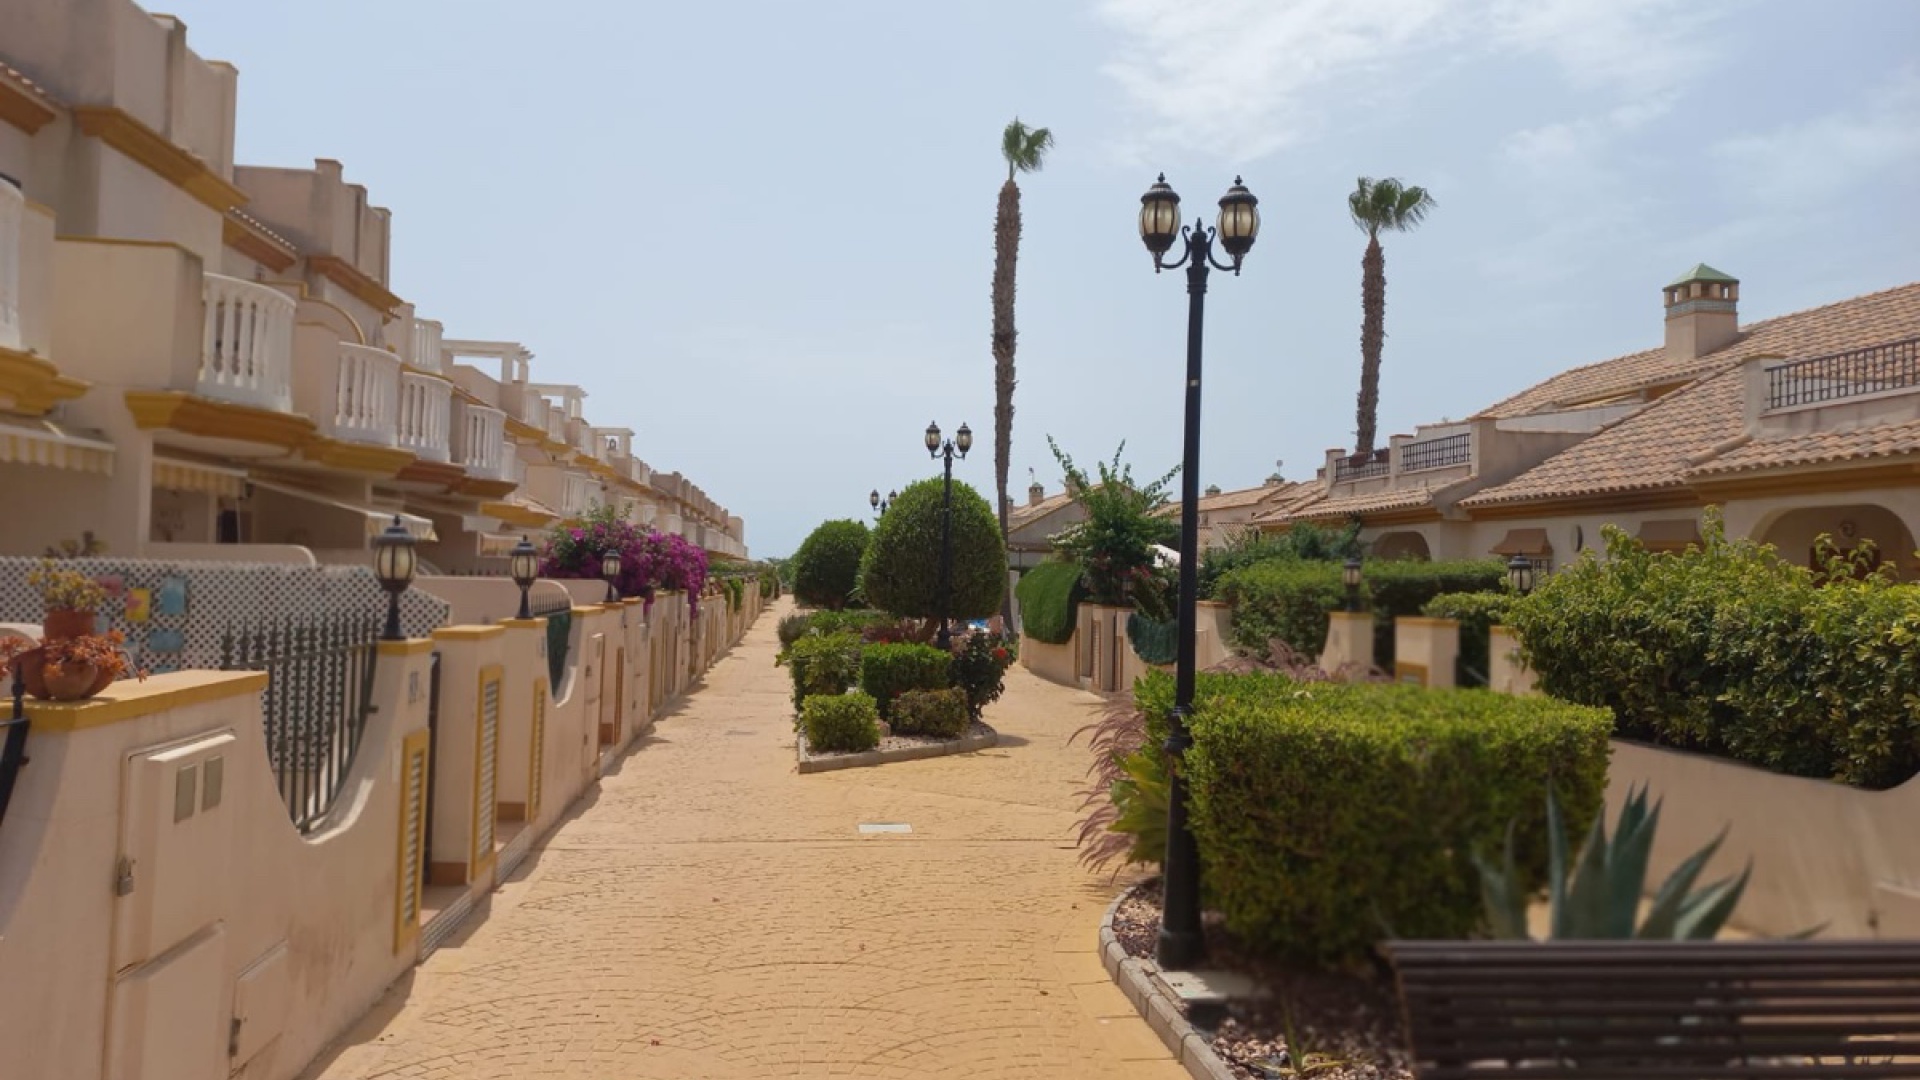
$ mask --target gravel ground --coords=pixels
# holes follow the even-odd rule
[[[882,752],[908,748],[944,744],[955,740],[918,736],[888,735],[880,739],[875,749]],[[796,733],[808,760],[841,756],[841,752],[825,752],[817,751],[807,744],[804,733]],[[993,728],[975,719],[962,737],[977,737],[993,734]]]
[[[1410,1080],[1396,1000],[1386,977],[1372,972],[1334,973],[1301,970],[1251,957],[1236,945],[1211,915],[1205,925],[1210,965],[1247,974],[1269,993],[1266,1001],[1233,1004],[1229,1016],[1213,1034],[1212,1048],[1245,1080],[1300,1077],[1318,1080]],[[1157,879],[1136,887],[1115,912],[1114,932],[1131,956],[1151,958],[1161,917],[1161,892]],[[1290,1029],[1298,1044],[1290,1044]]]

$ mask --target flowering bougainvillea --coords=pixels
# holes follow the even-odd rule
[[[557,524],[546,538],[540,572],[542,577],[600,579],[602,555],[611,550],[620,552],[622,571],[614,583],[621,596],[651,598],[657,590],[685,590],[697,612],[698,597],[706,582],[708,569],[706,551],[678,536],[661,533],[626,520],[610,507],[596,507],[583,517]]]

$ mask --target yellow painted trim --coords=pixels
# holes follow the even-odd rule
[[[1424,688],[1431,686],[1428,668],[1424,665],[1401,661],[1396,661],[1394,682],[1404,684],[1409,682],[1408,676],[1413,676],[1418,680],[1415,684]]]
[[[592,605],[576,605],[571,608],[571,613],[577,617],[584,617],[604,613],[608,608],[604,605],[594,604]]]
[[[393,476],[397,480],[409,482],[440,485],[447,494],[456,491],[466,475],[462,467],[454,463],[433,461],[423,458],[414,458]]]
[[[297,304],[309,304],[331,310],[345,320],[353,335],[353,340],[347,343],[364,346],[368,344],[365,330],[355,316],[344,307],[330,300],[314,295],[306,283],[301,281],[290,282],[299,286],[300,295]],[[337,334],[339,329],[326,323],[299,319],[296,310],[296,325],[306,325],[321,326]]]
[[[297,261],[297,253],[260,234],[247,223],[229,216],[223,219],[222,240],[224,245],[235,250],[277,273],[284,272]]]
[[[249,200],[243,191],[213,172],[201,158],[175,144],[123,110],[108,106],[75,106],[72,111],[80,131],[101,141],[152,171],[207,206],[220,212],[245,204]]]
[[[32,353],[0,347],[0,397],[12,401],[12,411],[34,416],[43,416],[60,402],[80,397],[91,387],[91,383],[61,375],[58,368],[50,361]]]
[[[484,640],[504,635],[504,627],[497,625],[470,625],[438,628],[432,631],[432,639],[436,641],[449,640]]]
[[[418,940],[425,888],[424,859],[416,860],[410,868],[406,861],[408,838],[406,805],[408,798],[407,782],[414,760],[421,760],[421,803],[419,851],[424,854],[429,839],[425,834],[431,795],[430,730],[422,729],[405,736],[401,752],[401,783],[396,862],[397,882],[395,904],[394,954],[400,955]],[[409,920],[404,912],[405,882],[410,874],[414,880],[414,911]]]
[[[518,484],[511,480],[499,480],[478,478],[469,475],[463,477],[453,489],[458,493],[482,499],[495,500],[503,498],[518,489]]]
[[[546,677],[536,677],[532,689],[533,700],[529,749],[529,773],[527,795],[525,803],[525,821],[536,821],[543,802],[544,740],[549,696]]]
[[[185,671],[152,676],[144,682],[118,681],[97,697],[79,702],[27,702],[26,715],[32,722],[34,733],[55,732],[71,733],[172,710],[262,692],[267,688],[268,676],[265,672]]]
[[[1690,488],[1675,486],[1657,489],[1636,489],[1570,497],[1544,496],[1487,504],[1457,506],[1474,520],[1501,520],[1521,518],[1548,518],[1575,514],[1621,512],[1698,507],[1703,505],[1701,497]]]
[[[431,638],[417,638],[398,641],[388,641],[384,640],[377,642],[377,655],[400,657],[430,653],[435,645]]]
[[[416,461],[415,456],[409,451],[397,448],[371,446],[342,441],[323,436],[315,436],[301,448],[302,456],[313,462],[348,471],[393,478]]]
[[[138,427],[144,430],[166,429],[207,437],[243,440],[292,450],[300,448],[316,438],[314,422],[304,416],[209,399],[179,391],[128,390],[125,394],[126,404]]]
[[[544,628],[549,620],[543,617],[536,617],[527,619],[509,618],[499,620],[497,625],[508,628],[525,629],[535,629]]]
[[[505,429],[508,434],[521,439],[538,442],[542,442],[546,439],[545,432],[508,414],[505,418]]]
[[[512,502],[497,501],[484,503],[478,508],[481,513],[507,523],[527,528],[541,528],[558,518],[554,515],[550,515]]]
[[[405,301],[343,258],[330,255],[308,257],[308,265],[314,272],[338,285],[363,302],[383,313],[390,314]]]
[[[498,836],[498,806],[482,807],[480,801],[483,759],[480,750],[484,743],[485,707],[486,694],[489,683],[500,684],[504,678],[504,666],[496,663],[483,666],[478,673],[476,712],[473,812],[470,837],[469,881],[477,880],[495,862]],[[490,763],[494,776],[494,802],[498,804],[498,755],[500,743],[500,729],[504,721],[506,702],[496,688],[496,699],[499,708],[494,735],[494,760]],[[490,841],[486,851],[479,851],[481,814],[483,810],[492,815],[493,827],[488,830]]]
[[[57,111],[29,91],[7,80],[0,80],[0,120],[5,122],[31,135],[58,117]]]
[[[1454,619],[1435,617],[1400,617],[1395,620],[1396,624],[1424,627],[1432,627],[1459,626],[1459,621]]]

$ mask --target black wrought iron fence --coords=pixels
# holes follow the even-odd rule
[[[547,618],[547,659],[549,667],[549,685],[557,697],[566,668],[569,650],[572,616],[572,601],[570,595],[557,598],[544,598],[531,604],[530,611],[533,616]]]
[[[1767,370],[1767,409],[1806,405],[1920,386],[1920,338],[1913,338],[1787,363]]]
[[[1385,447],[1366,455],[1355,455],[1335,460],[1335,481],[1376,477],[1388,475],[1389,470],[1389,451]]]
[[[266,747],[280,793],[294,825],[304,834],[311,832],[332,806],[359,750],[370,711],[379,626],[373,617],[332,615],[308,620],[288,620],[222,634],[222,669],[267,671],[270,679],[263,700]]]
[[[1471,459],[1471,437],[1470,432],[1402,444],[1399,450],[1401,457],[1401,471],[1407,472],[1456,466],[1469,463]]]

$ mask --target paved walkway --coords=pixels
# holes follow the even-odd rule
[[[308,1074],[318,1080],[546,1078],[577,1080],[748,1080],[821,1077],[1177,1080],[1185,1075],[1104,974],[1096,953],[1097,923],[1115,887],[1079,869],[1070,836],[1086,750],[1065,740],[1091,716],[1094,698],[1010,671],[1007,695],[987,712],[1004,745],[977,754],[804,776],[796,774],[786,672],[773,664],[780,606],[763,616],[748,635],[494,896],[491,908],[397,987]],[[912,834],[861,835],[860,823],[909,823]]]

